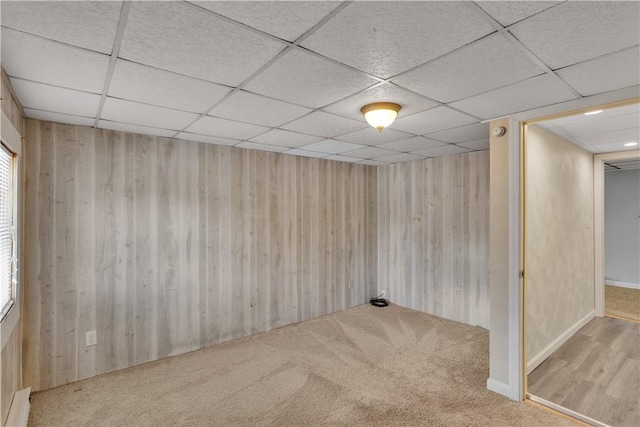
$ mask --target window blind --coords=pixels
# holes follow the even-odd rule
[[[7,148],[0,144],[0,318],[5,315],[12,301],[13,295],[13,205],[13,155]]]

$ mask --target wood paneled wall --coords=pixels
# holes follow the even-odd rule
[[[379,289],[385,289],[389,299],[398,304],[450,319],[488,328],[489,310],[488,293],[489,217],[489,151],[484,151],[379,167],[378,174]]]
[[[1,109],[11,122],[17,131],[22,135],[23,121],[23,111],[21,106],[17,99],[14,95],[8,78],[3,68],[0,71],[1,75],[0,98],[0,103]]]
[[[20,360],[21,356],[21,348],[20,319],[15,327],[6,342],[5,347],[1,349],[0,356],[0,426],[4,426],[6,421],[12,400],[15,392],[19,390],[21,386],[21,377],[22,373]],[[0,82],[0,107],[3,113],[6,115],[18,134],[23,135],[23,111],[21,106],[17,100],[13,95],[9,80],[3,68],[0,68],[1,77]],[[21,302],[20,288],[18,291],[18,300],[15,307],[12,310],[20,306]],[[19,174],[22,163],[22,158],[19,158]],[[22,214],[22,209],[18,208],[18,214]],[[19,195],[19,204],[21,199]]]
[[[0,425],[4,426],[9,413],[10,406],[12,402],[15,392],[19,390],[20,386],[20,328],[16,327],[9,337],[4,348],[2,350],[0,360]]]
[[[297,322],[361,304],[376,291],[377,257],[376,168],[366,166],[44,122],[28,119],[25,148],[26,172],[26,205],[24,279],[26,310],[23,314],[23,350],[24,384],[40,390]],[[85,331],[97,330],[98,346],[85,347]]]

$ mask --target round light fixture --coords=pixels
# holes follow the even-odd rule
[[[392,124],[401,108],[399,104],[388,102],[378,102],[366,105],[361,108],[362,113],[369,124],[380,131]]]
[[[624,144],[625,147],[637,146],[638,144],[638,142],[629,142]]]
[[[600,110],[596,110],[583,113],[585,114],[583,115],[593,115],[598,114],[604,111],[601,108]]]

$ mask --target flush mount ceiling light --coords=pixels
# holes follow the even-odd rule
[[[369,124],[380,131],[392,124],[401,108],[399,104],[388,102],[378,102],[366,105],[361,108],[362,113]]]
[[[590,111],[583,114],[586,115],[593,115],[598,114],[604,111],[601,109],[599,110]]]
[[[625,147],[636,146],[638,145],[638,142],[629,142],[624,144]]]

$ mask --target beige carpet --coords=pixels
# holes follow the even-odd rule
[[[613,286],[605,285],[605,315],[640,321],[640,290]]]
[[[399,425],[434,426],[439,425],[532,426],[573,425],[568,421],[524,403],[513,402],[485,389],[488,372],[488,331],[392,305],[383,309],[364,305],[349,310],[203,350],[87,380],[32,395],[29,425],[67,426],[90,425],[196,425],[200,426],[261,425],[300,426],[331,425]]]

